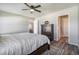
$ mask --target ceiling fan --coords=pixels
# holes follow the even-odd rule
[[[29,9],[21,9],[24,10],[30,10],[31,14],[32,13],[35,11],[41,13],[41,11],[36,8],[38,8],[42,6],[40,5],[35,6],[33,5],[29,5],[26,3],[24,3],[25,5],[29,7]]]

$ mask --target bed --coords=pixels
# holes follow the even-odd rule
[[[49,37],[43,36],[45,35],[40,35],[29,33],[15,33],[13,34],[8,34],[0,35],[0,55],[36,55],[40,54],[46,50],[49,49],[50,42],[48,38]]]

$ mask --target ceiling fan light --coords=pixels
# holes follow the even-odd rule
[[[29,10],[32,12],[35,10],[31,9]]]

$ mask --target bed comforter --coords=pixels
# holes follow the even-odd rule
[[[50,44],[50,43],[49,39],[45,36],[44,35],[40,35],[29,33],[18,33],[16,34],[12,34],[0,35],[0,55],[26,55],[31,53],[41,46],[46,43]]]

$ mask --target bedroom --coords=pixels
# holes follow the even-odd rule
[[[45,52],[43,53],[44,55],[61,55],[62,54],[63,55],[63,54],[79,54],[78,47],[79,46],[79,40],[78,39],[79,38],[78,35],[79,33],[78,33],[78,19],[79,19],[78,14],[79,14],[79,4],[76,3],[66,4],[64,3],[64,4],[61,4],[61,3],[60,4],[59,3],[56,3],[54,4],[54,3],[49,3],[47,4],[45,3],[43,4],[43,3],[36,3],[36,4],[27,3],[28,5],[30,5],[30,6],[33,5],[33,6],[41,5],[41,7],[37,8],[39,10],[41,11],[41,13],[38,12],[34,10],[31,10],[31,8],[29,8],[26,4],[23,3],[0,3],[0,41],[1,42],[0,45],[2,45],[2,46],[0,46],[2,49],[0,49],[1,51],[0,53],[2,55],[2,54],[5,55],[8,54],[8,55],[18,55],[18,54],[23,54],[24,56],[25,54],[31,54],[34,51],[35,52],[36,49],[40,47],[42,47],[43,49],[38,49],[38,52],[36,52],[36,53],[40,54],[41,51],[43,51],[43,49],[44,49]],[[68,23],[66,25],[68,24],[68,26],[67,27],[68,29],[65,28],[63,31],[60,31],[58,30],[61,27],[59,25],[61,25],[61,23],[60,22],[62,21],[60,21],[58,22],[58,20],[67,15],[67,20],[68,20]],[[44,32],[44,33],[42,33],[42,27],[41,26],[44,25],[44,24],[47,25],[47,24],[52,24],[52,30],[51,31],[49,31],[50,30],[49,28],[50,28],[50,25],[47,27],[48,30],[47,30],[48,31],[48,34]],[[68,38],[66,38],[68,40],[64,41],[63,39],[62,40],[59,40],[61,35],[62,36],[65,33],[66,30],[68,31],[66,32],[67,33]],[[68,46],[67,46],[67,48],[63,46],[63,44],[61,44],[63,40],[63,43],[65,44],[66,41],[67,41],[68,44],[67,45],[69,45],[69,48],[68,48]],[[69,48],[72,49],[72,53],[71,53],[71,51],[69,51]],[[29,10],[23,10],[23,9],[29,9]],[[48,34],[50,34],[48,38]],[[51,37],[51,41],[49,37]],[[50,49],[49,49],[49,45],[50,45]],[[27,38],[27,41],[26,41],[26,38]],[[26,42],[29,44],[26,44]],[[45,44],[45,43],[48,43],[48,44]],[[53,46],[55,44],[56,46]],[[44,44],[46,45],[44,46]],[[26,49],[27,47],[28,49]],[[46,49],[48,49],[47,51]],[[76,49],[76,51],[74,49]],[[41,50],[40,52],[39,50]],[[34,55],[35,53],[33,53]],[[14,44],[14,45],[11,45]],[[28,45],[28,46],[25,46]],[[46,48],[46,49],[43,48]],[[65,32],[63,33],[63,32]],[[42,35],[44,35],[42,36]],[[29,39],[31,39],[29,40]],[[34,46],[32,47],[32,46]],[[17,48],[17,47],[19,47]],[[7,48],[5,49],[5,48]],[[22,50],[22,49],[24,49]],[[65,49],[67,49],[65,50]],[[26,50],[28,50],[26,51]],[[66,53],[66,52],[68,52]],[[64,21],[63,21],[64,22]],[[60,23],[60,24],[59,23]],[[63,27],[63,26],[62,26]],[[45,30],[45,29],[44,30]],[[62,29],[61,29],[62,30]],[[66,29],[66,30],[65,30]],[[30,33],[31,32],[31,33]],[[28,41],[28,42],[27,42]],[[30,41],[30,42],[29,41]],[[28,42],[29,42],[29,43]],[[16,44],[17,43],[17,44]],[[43,46],[42,45],[43,45]],[[3,48],[4,47],[4,48]],[[28,47],[29,47],[29,48]],[[13,49],[14,48],[14,49]],[[46,50],[46,51],[45,50]],[[64,51],[64,52],[63,51]]]

